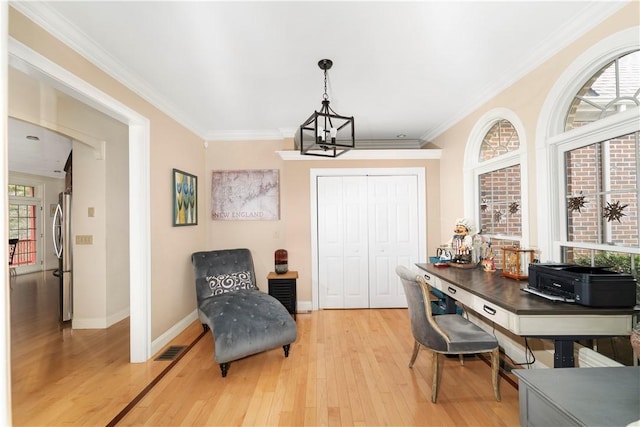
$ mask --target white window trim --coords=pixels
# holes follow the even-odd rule
[[[8,195],[8,201],[9,205],[17,204],[32,205],[36,206],[36,227],[35,231],[36,245],[36,257],[35,264],[21,265],[14,267],[18,274],[22,274],[43,271],[44,252],[46,249],[44,244],[43,231],[46,229],[44,221],[49,217],[45,214],[43,197],[44,191],[44,186],[43,182],[37,179],[31,180],[22,176],[13,176],[9,178],[8,185],[20,185],[34,188],[34,197],[25,197]]]
[[[563,190],[564,174],[561,168],[559,146],[575,148],[639,130],[640,109],[635,109],[626,111],[566,132],[564,130],[567,111],[577,92],[591,76],[618,56],[640,48],[638,36],[640,25],[625,29],[602,40],[580,55],[560,76],[550,91],[542,107],[536,129],[537,215],[538,244],[542,255],[542,260],[561,261],[561,245],[568,244],[563,237],[561,206],[564,206]],[[577,246],[573,241],[569,246]]]
[[[463,167],[464,181],[464,217],[473,218],[478,227],[480,223],[480,216],[478,200],[479,191],[478,176],[488,172],[519,164],[521,175],[521,203],[522,235],[519,239],[508,236],[503,237],[520,242],[521,247],[529,247],[530,240],[529,231],[528,180],[528,172],[526,158],[527,147],[525,129],[522,122],[515,112],[506,108],[494,108],[480,117],[471,131],[466,144]],[[514,127],[518,135],[520,144],[518,149],[485,161],[479,161],[479,155],[483,139],[491,128],[498,120],[508,120]]]

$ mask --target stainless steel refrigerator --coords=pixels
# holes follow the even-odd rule
[[[72,319],[73,309],[72,256],[71,225],[71,193],[64,192],[59,194],[59,200],[55,212],[53,220],[53,242],[54,250],[59,261],[59,268],[54,273],[59,279],[60,293],[59,316],[60,321],[64,322]]]

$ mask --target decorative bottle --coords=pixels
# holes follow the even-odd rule
[[[277,249],[274,254],[275,266],[275,272],[278,274],[283,274],[288,272],[288,252],[284,249]]]

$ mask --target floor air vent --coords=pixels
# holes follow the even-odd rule
[[[158,361],[170,361],[176,359],[176,358],[180,353],[186,349],[186,346],[170,346],[161,354],[155,359],[153,360]]]

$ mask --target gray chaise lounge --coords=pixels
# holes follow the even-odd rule
[[[214,340],[214,359],[220,365],[222,376],[226,377],[230,362],[261,352],[283,346],[285,357],[288,357],[290,345],[297,337],[297,325],[284,306],[275,298],[259,290],[257,286],[252,256],[248,249],[232,249],[192,253],[192,260],[195,276],[198,314],[205,330],[211,329]]]

